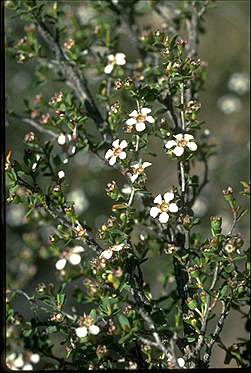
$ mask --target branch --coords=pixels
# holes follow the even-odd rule
[[[222,310],[220,318],[215,328],[213,335],[212,334],[212,339],[207,345],[206,351],[203,358],[204,363],[208,365],[211,355],[213,346],[223,327],[224,321],[228,315],[230,310],[230,301],[229,299],[226,301],[221,301],[222,305]]]
[[[67,84],[74,89],[76,94],[80,101],[87,101],[90,107],[91,114],[98,128],[103,128],[105,122],[96,104],[88,87],[87,81],[83,73],[79,69],[66,55],[60,46],[50,32],[44,23],[37,17],[33,13],[34,20],[36,24],[38,31],[47,44],[55,56],[55,60],[48,64],[49,68],[55,67],[61,72],[67,81]]]
[[[48,135],[54,138],[57,138],[58,136],[55,132],[51,131],[50,130],[43,127],[38,123],[34,120],[29,118],[23,117],[21,115],[14,113],[16,114],[11,115],[18,119],[24,123],[28,124],[35,128],[36,129],[40,132]]]

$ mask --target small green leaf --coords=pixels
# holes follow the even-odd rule
[[[123,314],[119,314],[118,317],[118,319],[123,330],[128,331],[130,330],[130,324],[128,319]]]

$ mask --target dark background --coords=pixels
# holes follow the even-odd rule
[[[223,229],[226,233],[231,225],[231,215],[222,196],[222,189],[231,184],[235,192],[241,191],[240,180],[249,180],[249,151],[250,147],[249,134],[249,88],[242,94],[230,89],[228,83],[233,73],[250,74],[250,53],[249,38],[250,20],[249,16],[250,8],[249,1],[217,1],[214,8],[207,11],[205,24],[206,32],[200,39],[199,57],[208,63],[208,75],[205,85],[205,90],[200,97],[202,105],[200,116],[206,122],[205,126],[210,132],[210,142],[217,144],[217,155],[210,160],[210,182],[203,191],[195,208],[195,213],[203,219],[200,230],[205,238],[209,233],[209,216],[214,215],[223,216]],[[43,252],[37,237],[41,237],[46,242],[49,230],[48,226],[39,226],[33,229],[25,224],[25,213],[19,205],[7,206],[7,281],[11,281],[13,287],[23,288],[31,295],[39,281],[51,282],[55,281],[54,264],[38,258],[34,260],[34,252]],[[104,189],[108,181],[115,180],[122,186],[127,181],[104,164],[94,155],[87,153],[79,154],[65,167],[67,181],[70,180],[67,190],[82,195],[83,215],[90,226],[96,230],[111,214],[112,201],[107,197]],[[23,99],[32,100],[40,92],[48,98],[62,87],[56,84],[35,88],[34,83],[34,66],[32,62],[20,64],[6,55],[6,93],[8,97],[8,107],[18,112],[24,110]],[[156,159],[147,159],[155,165],[147,171],[149,190],[155,194],[164,192],[173,185],[177,184],[176,163],[168,159],[162,150],[162,145],[153,139],[152,143],[153,149],[158,155]],[[27,125],[17,121],[6,124],[6,149],[13,148],[15,160],[22,159],[24,146],[23,137],[30,130],[35,131]],[[152,257],[144,267],[145,279],[150,285],[154,298],[163,293],[161,279],[166,268],[166,258]],[[237,312],[232,311],[224,326],[222,337],[227,346],[233,343],[237,338],[246,336],[244,325]],[[17,19],[11,19],[12,12],[7,9],[5,18],[6,38],[10,34],[16,34],[18,39],[25,35],[24,24]],[[245,239],[247,248],[249,241],[249,216],[245,216],[236,229]],[[120,50],[126,53],[130,62],[134,61],[136,56],[126,35],[124,35]],[[211,367],[223,367],[224,353],[215,346]],[[150,24],[157,29],[159,24],[158,16],[150,18],[145,17],[139,20],[140,24]],[[16,304],[17,309],[29,316],[27,304],[18,297]],[[65,2],[72,12],[77,12],[77,7],[85,7],[84,2]],[[224,112],[220,103],[226,99],[230,100],[228,104],[232,113]],[[247,207],[248,203],[244,197],[238,196],[239,200],[243,207]],[[229,366],[236,367],[235,363]],[[29,237],[26,233],[34,235]],[[197,172],[202,172],[198,167]]]

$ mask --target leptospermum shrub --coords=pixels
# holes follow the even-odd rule
[[[248,340],[238,340],[231,346],[225,346],[220,334],[231,309],[239,311],[248,325],[249,283],[250,268],[248,251],[241,236],[235,232],[236,225],[246,211],[239,205],[237,192],[227,185],[222,196],[228,205],[233,224],[228,233],[222,233],[222,216],[212,216],[208,224],[208,233],[204,238],[199,232],[200,220],[193,212],[193,205],[208,181],[208,159],[217,151],[205,135],[204,122],[197,117],[201,106],[199,95],[205,79],[206,63],[198,59],[197,50],[205,13],[211,1],[181,1],[171,4],[161,1],[116,0],[84,1],[81,6],[92,14],[86,26],[81,25],[68,2],[27,0],[5,1],[15,17],[22,20],[25,32],[23,37],[7,46],[7,50],[20,64],[33,59],[36,65],[36,85],[60,82],[63,88],[47,98],[37,94],[35,100],[26,100],[23,114],[14,112],[8,103],[7,118],[10,123],[24,123],[32,129],[24,136],[25,149],[22,161],[15,160],[15,149],[10,149],[6,156],[7,203],[23,205],[26,221],[32,228],[26,239],[40,257],[52,264],[59,283],[38,283],[35,294],[29,295],[10,280],[7,286],[7,330],[6,364],[9,368],[18,370],[45,369],[101,369],[208,368],[213,357],[212,349],[217,343],[225,352],[225,364],[235,361],[239,367],[248,367]],[[117,180],[111,180],[104,191],[113,201],[109,219],[95,233],[77,212],[77,206],[65,195],[70,182],[66,169],[80,151],[92,152],[126,181],[129,187],[121,189]],[[151,138],[157,138],[161,143],[163,155],[177,165],[177,185],[171,185],[166,179],[165,188],[153,195],[148,188],[147,175],[159,164],[151,149]],[[167,294],[154,299],[142,273],[142,264],[159,255],[166,255],[169,265],[164,275],[164,283],[169,285]],[[164,20],[158,30],[138,29],[137,16],[156,13]],[[140,58],[130,62],[120,43],[121,31],[126,32]],[[54,232],[43,246],[36,234],[34,240],[32,234],[43,223],[50,224]],[[28,301],[32,315],[27,320],[14,306],[17,294]],[[193,170],[198,163],[204,165],[204,173],[197,175]],[[65,310],[72,296],[80,306]],[[244,196],[249,194],[249,183],[242,182]],[[79,285],[73,289],[70,285],[77,280]],[[136,240],[134,230],[140,232]],[[53,345],[60,340],[60,348]]]

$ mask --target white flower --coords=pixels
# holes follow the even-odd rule
[[[74,208],[77,214],[81,214],[83,211],[87,210],[89,206],[89,202],[83,190],[79,188],[74,190],[68,194],[68,199],[72,201],[74,201]]]
[[[151,111],[151,109],[149,108],[142,108],[139,112],[136,110],[134,110],[128,115],[132,118],[129,118],[126,122],[127,125],[130,126],[136,125],[136,130],[139,132],[143,131],[146,127],[145,122],[146,121],[150,123],[154,123],[155,121],[153,117],[148,115]]]
[[[240,111],[242,106],[241,102],[239,98],[234,96],[235,95],[226,95],[221,97],[220,97],[217,102],[217,104],[220,110],[225,114],[231,114],[235,112],[239,112]]]
[[[109,63],[108,64],[105,68],[104,71],[106,74],[110,74],[112,71],[114,67],[114,65],[124,65],[126,62],[125,57],[126,57],[124,53],[117,53],[114,55],[112,54],[108,55],[108,59]]]
[[[185,362],[183,358],[178,358],[177,363],[178,361],[178,365],[182,368],[185,366]]]
[[[114,141],[113,142],[112,144],[113,148],[108,150],[105,155],[105,159],[109,159],[109,163],[111,166],[115,164],[118,156],[122,160],[126,158],[126,152],[123,151],[123,149],[127,147],[128,143],[124,140],[123,139],[119,145],[119,141],[121,141],[118,139]]]
[[[36,353],[32,354],[30,357],[30,361],[35,364],[37,364],[40,360],[40,355]]]
[[[123,249],[125,245],[123,244],[118,244],[113,246],[112,246],[108,249],[103,251],[100,255],[100,258],[102,258],[102,257],[108,260],[112,257],[114,251],[119,251]]]
[[[28,363],[29,364],[25,364],[22,368],[22,370],[29,370],[27,371],[33,370],[33,366],[32,365]]]
[[[60,170],[58,173],[58,175],[59,179],[60,179],[64,178],[65,174],[63,170]]]
[[[76,331],[76,335],[80,338],[83,338],[87,336],[88,332],[91,334],[96,335],[100,332],[100,328],[96,325],[94,325],[94,321],[92,317],[90,315],[88,316],[84,315],[86,316],[80,318],[80,327],[76,328],[75,333]]]
[[[133,175],[130,176],[132,183],[138,178],[138,176],[144,173],[144,169],[152,165],[152,163],[148,162],[144,162],[142,163],[141,162],[137,163],[131,164],[131,166],[133,169]]]
[[[176,140],[171,140],[166,143],[165,146],[167,149],[171,149],[172,147],[176,147],[171,151],[178,157],[182,155],[184,153],[185,147],[187,147],[192,151],[196,151],[197,149],[197,145],[194,141],[193,142],[194,138],[192,135],[188,134],[176,134],[178,135],[174,135],[174,136]]]
[[[234,73],[230,78],[229,82],[228,83],[228,88],[236,93],[241,95],[246,93],[250,88],[250,77],[245,73]]]
[[[81,261],[81,256],[78,254],[84,251],[84,248],[81,246],[75,246],[68,252],[63,254],[64,256],[64,257],[58,260],[55,265],[57,270],[62,270],[65,266],[67,262],[67,260],[73,265],[78,265]]]
[[[159,220],[161,223],[165,223],[169,220],[169,216],[167,212],[168,211],[174,213],[178,211],[178,206],[174,203],[169,203],[170,201],[174,199],[174,193],[170,192],[168,192],[164,194],[164,198],[163,200],[160,193],[154,200],[154,203],[156,203],[158,207],[152,207],[150,211],[150,215],[154,218],[156,218],[159,214]]]
[[[76,150],[76,147],[72,141],[72,136],[69,134],[63,135],[65,134],[61,133],[58,138],[58,144],[62,146],[63,148],[63,150],[59,155],[61,162],[65,164],[68,163],[68,157],[71,155],[75,154]]]

